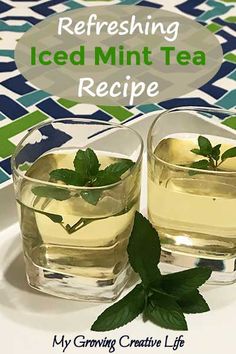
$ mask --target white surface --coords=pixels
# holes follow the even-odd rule
[[[2,188],[0,185],[0,231],[1,231],[8,227],[17,221],[17,211],[16,207],[14,190],[13,186],[12,181],[8,181],[10,182],[5,186]]]
[[[164,341],[167,334],[172,342],[178,336],[183,334],[185,341],[185,346],[175,351],[175,353],[192,354],[221,354],[225,352],[229,354],[235,353],[235,338],[234,334],[236,326],[236,296],[235,285],[225,286],[204,286],[202,292],[211,308],[211,312],[194,315],[187,315],[189,332],[175,332],[162,329],[148,322],[143,323],[140,317],[124,327],[114,331],[103,333],[98,333],[88,330],[96,317],[109,305],[104,305],[64,300],[40,293],[28,287],[24,272],[24,265],[18,224],[0,233],[0,327],[1,353],[22,354],[37,354],[62,353],[62,346],[52,347],[54,335],[65,335],[65,338],[70,339],[82,334],[88,339],[95,339],[107,337],[119,341],[120,336],[127,335],[134,339],[144,339],[148,336]],[[122,348],[117,344],[115,354],[131,353],[151,354],[156,353],[173,353],[172,348],[138,348],[134,349]],[[65,353],[90,353],[101,354],[109,352],[107,348],[100,349],[96,348],[77,348],[70,344]]]
[[[19,226],[16,224],[0,233],[0,329],[1,353],[22,354],[41,354],[62,353],[64,349],[60,346],[52,347],[54,335],[60,336],[64,335],[66,339],[73,339],[79,335],[84,335],[88,339],[100,339],[105,338],[116,339],[115,353],[122,354],[128,353],[153,354],[168,354],[172,353],[195,354],[234,354],[235,350],[236,306],[236,285],[224,286],[204,286],[202,291],[212,311],[204,314],[186,315],[189,328],[189,332],[175,332],[162,329],[148,322],[144,323],[140,317],[124,327],[114,331],[103,333],[91,332],[89,328],[98,315],[109,305],[104,305],[64,300],[40,293],[28,287],[25,276]],[[162,340],[162,345],[158,348],[120,348],[119,343],[119,338],[124,335],[128,335],[133,339],[141,340],[150,337]],[[75,348],[72,342],[64,353],[100,354],[109,353],[109,348]],[[164,348],[164,342],[167,335],[169,336],[169,343],[174,341],[179,335],[184,335],[185,345],[175,351],[171,348]],[[142,122],[134,126],[144,134]],[[145,205],[145,188],[143,188],[142,205]],[[145,180],[142,186],[146,186]]]

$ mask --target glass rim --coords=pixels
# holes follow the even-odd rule
[[[28,131],[24,137],[20,141],[17,145],[11,157],[11,164],[12,174],[34,183],[60,188],[74,190],[103,190],[112,188],[124,182],[139,165],[142,160],[144,145],[143,140],[140,134],[135,130],[123,124],[119,124],[111,122],[105,122],[101,120],[94,119],[88,118],[73,118],[63,118],[52,120],[38,124]],[[30,177],[25,174],[21,171],[18,171],[16,167],[16,158],[18,154],[21,150],[23,144],[29,136],[42,127],[50,125],[53,123],[62,123],[65,121],[83,122],[87,123],[90,122],[101,125],[108,126],[116,128],[128,130],[138,138],[139,142],[140,150],[136,161],[135,161],[133,166],[129,169],[129,173],[122,179],[112,184],[101,186],[81,186],[67,185],[60,183],[56,183],[42,180],[35,178]],[[35,161],[39,160],[37,158]]]
[[[148,155],[149,155],[155,160],[173,169],[177,169],[185,171],[194,171],[192,172],[201,171],[198,173],[217,175],[235,175],[236,171],[226,171],[204,170],[193,168],[186,166],[182,166],[172,163],[166,161],[157,156],[153,153],[151,145],[152,137],[151,135],[155,125],[158,120],[161,116],[166,114],[169,113],[177,111],[196,111],[203,112],[201,111],[210,112],[228,113],[230,117],[232,115],[236,115],[236,111],[230,110],[225,109],[225,108],[197,106],[178,106],[180,107],[175,107],[164,111],[159,114],[154,120],[151,125],[148,132],[147,141],[147,147]],[[235,141],[236,139],[236,133],[235,135]],[[232,130],[229,127],[230,131]],[[228,127],[223,127],[226,128]]]

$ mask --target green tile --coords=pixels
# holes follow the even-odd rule
[[[78,102],[62,98],[61,97],[58,101],[62,106],[66,108],[70,108],[74,106],[80,102]]]
[[[6,158],[10,156],[11,156],[14,151],[16,147],[15,145],[8,140],[7,139],[5,140],[1,140],[0,149],[0,157],[2,158]]]
[[[227,17],[225,20],[226,22],[235,23],[236,23],[236,16],[229,16],[231,17]]]
[[[215,32],[219,30],[222,26],[214,23],[210,23],[212,24],[207,25],[207,27],[211,32]]]
[[[224,58],[229,61],[236,63],[236,55],[232,53],[229,53],[225,55]]]
[[[49,118],[49,117],[40,111],[36,111],[26,115],[21,118],[16,120],[9,124],[0,128],[0,137],[3,138],[7,139],[20,133],[34,126],[39,123],[40,123]]]
[[[236,116],[230,116],[232,117],[228,118],[221,123],[231,128],[236,129]]]
[[[133,116],[133,113],[121,106],[99,106],[100,110],[101,109],[112,116],[120,121],[123,121]]]
[[[25,163],[21,165],[19,165],[19,169],[22,171],[27,171],[29,169],[30,165],[31,164]]]

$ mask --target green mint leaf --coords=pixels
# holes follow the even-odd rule
[[[225,159],[236,157],[236,147],[232,147],[234,148],[231,148],[227,150],[222,154],[221,159],[223,161],[227,160]]]
[[[107,331],[115,329],[120,327],[126,324],[136,318],[143,311],[145,304],[145,295],[144,290],[141,284],[138,284],[135,288],[119,301],[105,310],[97,319],[92,326],[90,330],[97,331]]]
[[[55,199],[59,201],[61,201],[66,200],[70,198],[70,191],[68,190],[52,186],[40,186],[32,188],[32,192],[37,196],[39,197]]]
[[[221,144],[219,144],[217,145],[212,148],[212,152],[211,155],[214,160],[218,161],[220,157],[220,152]]]
[[[100,164],[99,163],[97,156],[93,150],[89,148],[85,149],[87,150],[78,150],[78,153],[77,151],[73,164],[74,162],[75,171],[79,174],[80,178],[84,181],[84,184],[90,180],[92,179],[92,177],[96,176],[98,172]]]
[[[187,324],[182,310],[175,300],[168,296],[157,294],[151,296],[148,300],[147,306],[145,310],[145,317],[151,321],[155,324],[159,326],[167,329],[178,330],[187,330]]]
[[[80,177],[75,171],[68,169],[57,169],[50,172],[50,178],[56,181],[61,181],[68,185],[80,186],[83,185],[83,182]]]
[[[51,219],[54,223],[61,223],[63,221],[63,217],[60,215],[48,213],[45,213],[45,215]]]
[[[42,214],[46,216],[52,220],[53,222],[57,223],[61,223],[63,220],[62,216],[55,214],[49,213],[39,210],[34,209],[29,207],[28,205],[27,208],[33,211],[33,212]],[[17,199],[15,200],[22,206],[26,208],[26,207],[22,202]]]
[[[162,283],[161,283],[163,290],[170,294],[172,294],[177,297],[180,298],[196,289],[207,281],[210,277],[212,272],[210,268],[204,267],[198,267],[175,273],[169,274],[162,276]]]
[[[205,154],[203,155],[202,154],[200,149],[194,148],[196,149],[191,149],[191,152],[195,154],[203,156],[205,156]]]
[[[155,281],[160,278],[160,272],[157,266],[160,260],[160,251],[161,253],[160,243],[157,231],[153,227],[151,223],[143,216],[138,212],[136,212],[135,215],[133,228],[130,236],[128,245],[127,250],[129,257],[129,261],[134,271],[139,274],[142,280],[145,285],[149,285]]]
[[[204,159],[205,160],[201,160],[191,163],[189,166],[190,168],[204,170],[208,170],[209,164],[210,164],[209,161]],[[189,171],[189,175],[192,176],[199,173],[198,171],[190,170]]]
[[[198,144],[202,155],[207,156],[211,154],[212,152],[212,147],[211,143],[207,138],[203,136],[199,136],[198,139]]]
[[[206,169],[204,170],[208,169],[209,165],[209,161],[205,159],[204,159],[202,160],[201,160],[191,163],[190,167],[189,165],[190,168],[201,169]]]
[[[92,185],[95,186],[103,186],[110,185],[119,181],[120,181],[120,176],[111,172],[110,171],[105,169],[98,172],[96,180],[94,181]]]
[[[167,296],[173,298],[175,300],[179,299],[178,298],[172,294],[170,294],[164,291],[160,288],[161,284],[161,280],[161,279],[157,281],[159,282],[153,282],[150,286],[150,290],[158,295],[159,294]]]
[[[93,206],[97,205],[98,202],[101,196],[102,192],[103,191],[97,190],[85,190],[87,191],[82,191],[80,194],[84,200],[90,204],[95,205]]]
[[[108,174],[112,174],[116,175],[120,177],[135,164],[134,163],[132,160],[126,159],[124,159],[120,161],[112,164],[105,168],[106,173]]]
[[[35,210],[34,211],[36,212],[44,215],[51,219],[54,223],[61,223],[63,221],[63,217],[60,215],[49,213],[41,211]]]
[[[191,313],[201,313],[206,312],[211,310],[203,297],[199,292],[198,290],[194,290],[194,291],[186,295],[179,300],[177,301],[183,312],[188,314]]]

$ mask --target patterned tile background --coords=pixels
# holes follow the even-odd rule
[[[222,46],[224,54],[224,60],[219,71],[210,81],[200,88],[180,98],[173,99],[155,104],[140,105],[135,107],[113,107],[82,104],[53,96],[49,95],[43,91],[38,89],[24,79],[17,70],[14,60],[14,50],[18,39],[34,25],[48,16],[57,13],[86,6],[91,6],[94,2],[90,1],[62,0],[36,1],[8,0],[0,1],[0,83],[1,87],[0,94],[0,186],[8,184],[10,180],[10,157],[20,139],[24,136],[26,130],[41,122],[52,119],[68,117],[87,117],[107,121],[126,122],[131,119],[135,119],[146,113],[177,106],[194,105],[223,107],[229,109],[235,107],[236,95],[236,35],[236,0],[222,0],[218,1],[212,0],[153,0],[149,1],[125,0],[103,1],[98,4],[116,4],[120,3],[129,5],[134,4],[138,6],[147,6],[164,9],[183,14],[199,22],[205,26],[217,36]],[[236,116],[223,122],[236,130]]]

